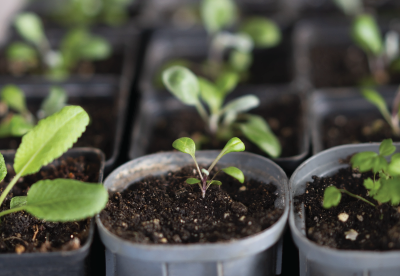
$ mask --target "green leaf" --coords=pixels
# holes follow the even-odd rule
[[[225,113],[236,113],[236,114],[248,111],[258,106],[260,102],[258,98],[254,95],[247,95],[235,99],[227,103],[224,107],[222,112]]]
[[[386,139],[382,141],[380,145],[379,150],[380,155],[384,156],[388,156],[395,152],[396,148],[393,144],[393,143],[392,139]]]
[[[229,63],[232,68],[233,69],[238,72],[242,72],[247,71],[250,67],[252,63],[252,58],[253,60],[251,53],[247,52],[244,52],[236,50],[232,50],[229,56]]]
[[[27,195],[27,202],[23,209],[40,219],[44,219],[48,221],[61,222],[79,220],[93,216],[101,211],[105,206],[108,200],[108,192],[101,184],[87,183],[69,179],[56,179],[54,180],[42,180],[32,185]]]
[[[90,36],[86,42],[80,49],[79,54],[80,54],[80,58],[84,60],[100,60],[105,59],[111,55],[111,47],[109,43],[104,38],[96,36]]]
[[[225,95],[229,93],[236,87],[240,80],[240,78],[239,74],[235,72],[225,71],[221,74],[220,74],[216,80],[216,85],[217,89],[223,93],[223,95]]]
[[[339,8],[347,15],[353,16],[359,14],[363,9],[363,4],[361,0],[350,0],[352,1],[346,0],[334,0],[334,1]]]
[[[56,86],[52,86],[50,89],[50,93],[49,94],[42,103],[38,116],[41,119],[49,116],[59,111],[64,107],[65,107],[68,100],[68,96],[65,90],[60,87]]]
[[[186,183],[189,184],[196,184],[202,182],[198,179],[194,178],[188,178],[187,180],[186,178]]]
[[[7,58],[12,61],[20,61],[32,63],[36,63],[37,61],[37,53],[35,49],[29,45],[25,43],[21,42],[15,42],[8,46],[7,51]]]
[[[240,31],[245,33],[249,35],[252,39],[255,46],[261,48],[268,48],[273,47],[279,44],[281,40],[281,33],[278,25],[272,21],[267,19],[263,17],[252,17],[244,22],[240,29]]]
[[[238,180],[240,183],[244,183],[244,176],[243,172],[239,169],[235,167],[228,167],[221,170],[223,171],[227,174]]]
[[[388,164],[387,160],[382,156],[378,156],[374,158],[373,159],[373,165],[372,170],[375,174],[376,173],[382,170],[385,171],[387,170]]]
[[[34,127],[34,125],[26,120],[23,116],[16,114],[14,115],[13,115],[10,121],[9,127],[10,129],[10,134],[11,136],[20,137],[27,133],[29,131]]]
[[[195,151],[196,149],[194,141],[190,138],[186,137],[182,137],[174,141],[172,145],[174,148],[184,153],[186,153],[190,155],[194,158],[195,158]]]
[[[25,204],[26,206],[27,200],[27,196],[16,196],[12,198],[10,204],[10,209],[11,209],[24,206]]]
[[[358,167],[361,172],[365,172],[371,170],[374,164],[374,160],[378,155],[377,153],[368,151],[364,151],[366,152],[361,152],[356,154],[351,158],[350,162],[352,163],[352,167],[354,168]]]
[[[366,179],[365,179],[363,184],[365,188],[369,190],[369,194],[372,196],[376,195],[381,186],[380,180],[375,181],[375,182],[370,178]]]
[[[199,85],[200,89],[200,95],[204,102],[206,102],[210,109],[212,114],[218,113],[219,110],[223,102],[224,96],[218,88],[213,84],[207,80],[203,78],[199,77],[198,80]]]
[[[7,85],[2,88],[1,93],[1,100],[6,103],[9,107],[21,113],[23,113],[27,110],[26,105],[25,95],[24,95],[23,91],[16,86],[14,85]]]
[[[236,8],[235,3],[231,0],[202,0],[200,10],[203,22],[206,29],[209,33],[215,33],[233,24],[236,18]]]
[[[45,38],[45,35],[44,35],[42,23],[40,19],[37,15],[33,13],[26,12],[24,13],[20,13],[20,14],[16,16],[14,23],[17,30],[20,35],[26,40],[38,46],[40,46]]]
[[[210,181],[207,181],[208,186],[213,185],[218,185],[218,186],[222,185],[222,182],[221,182],[217,180],[212,180],[210,184]]]
[[[184,103],[188,105],[196,105],[199,101],[199,96],[200,90],[197,78],[190,70],[181,66],[173,66],[163,72],[163,83],[174,96]]]
[[[330,186],[325,189],[323,201],[323,207],[327,209],[331,208],[332,207],[337,206],[340,202],[342,195],[340,191],[334,186]]]
[[[374,197],[374,199],[382,203],[385,203],[390,201],[392,205],[398,205],[400,202],[400,180],[397,176],[396,178],[390,179],[380,179],[381,185],[381,187],[378,192]]]
[[[274,158],[276,158],[280,156],[282,149],[279,140],[269,128],[266,122],[260,117],[255,117],[247,123],[243,123],[237,124],[245,137],[255,144],[262,150],[269,155]]]
[[[89,116],[80,106],[67,106],[60,111],[42,120],[30,131],[24,136],[15,156],[14,167],[16,173],[22,176],[34,173],[40,170],[41,167],[53,161],[54,159],[59,157],[74,144],[84,131],[89,122]]]
[[[400,176],[400,153],[397,153],[392,156],[390,164],[388,166],[388,171],[391,176]]]
[[[222,158],[222,156],[228,154],[226,153],[235,152],[240,152],[245,150],[245,146],[244,144],[239,138],[235,137],[229,140],[223,149],[220,154]]]
[[[7,175],[7,168],[5,162],[4,157],[0,152],[0,182],[4,180],[5,176]]]
[[[373,16],[366,14],[357,15],[352,24],[352,36],[357,45],[365,51],[366,53],[375,55],[376,56],[380,55],[383,49],[383,43],[380,31],[378,26]]]
[[[384,99],[379,93],[372,89],[367,88],[363,88],[361,92],[364,98],[377,107],[382,114],[385,119],[390,114],[385,101]]]

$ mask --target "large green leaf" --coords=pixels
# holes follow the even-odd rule
[[[42,103],[41,108],[38,114],[39,119],[47,117],[59,111],[64,107],[65,107],[68,100],[68,96],[66,92],[63,88],[56,86],[54,86],[50,88],[50,92],[49,94]]]
[[[194,158],[195,156],[195,151],[196,149],[194,141],[190,138],[186,137],[182,137],[174,141],[172,145],[174,148],[184,153],[186,153],[190,155]]]
[[[235,4],[233,0],[203,0],[201,4],[201,16],[206,29],[210,33],[214,33],[218,32],[224,28],[229,27],[235,21],[236,17],[236,8]]]
[[[366,152],[361,152],[356,154],[352,157],[350,161],[352,165],[353,169],[354,168],[358,167],[361,172],[365,172],[370,170],[372,169],[374,164],[374,159],[379,156],[378,155],[377,153],[368,151],[364,151]]]
[[[388,166],[388,171],[391,176],[400,176],[400,153],[397,153],[392,156],[390,164]]]
[[[325,189],[323,201],[323,207],[326,208],[330,208],[339,204],[342,196],[340,191],[334,186],[330,186]]]
[[[378,192],[374,197],[377,201],[384,203],[390,201],[392,205],[398,205],[400,202],[400,178],[396,177],[392,179],[383,179],[385,178],[380,179],[381,187]]]
[[[199,179],[193,178],[188,178],[187,180],[186,178],[186,183],[191,185],[193,184],[197,184],[201,182]]]
[[[224,70],[217,78],[215,82],[216,82],[216,87],[225,95],[229,93],[236,87],[240,80],[240,78],[239,74],[235,72],[225,71]]]
[[[81,47],[79,52],[80,56],[81,59],[88,60],[100,60],[105,59],[111,55],[111,47],[109,43],[104,38],[96,36],[89,36],[89,37],[85,44]]]
[[[253,17],[246,20],[241,27],[240,31],[245,33],[249,35],[252,39],[255,46],[261,48],[266,48],[273,47],[279,44],[281,40],[281,33],[278,25],[272,21],[267,19],[263,17]]]
[[[27,196],[16,196],[12,198],[10,204],[10,209],[11,209],[24,206],[25,204],[26,206],[27,200]]]
[[[380,155],[384,156],[388,156],[395,152],[396,148],[393,144],[393,143],[392,139],[386,139],[382,141],[380,145],[379,150]]]
[[[42,44],[42,42],[45,38],[45,35],[44,35],[42,23],[40,19],[37,15],[33,13],[25,12],[26,13],[21,13],[15,17],[15,26],[19,34],[26,40],[38,46]]]
[[[239,138],[235,137],[233,138],[231,138],[227,143],[220,154],[222,156],[228,154],[226,153],[235,152],[240,152],[245,150],[245,146],[244,144]]]
[[[84,110],[84,109],[78,106],[68,106],[63,108],[60,112],[54,114],[40,121],[37,126],[26,134],[22,139],[22,141],[15,155],[14,168],[17,174],[21,174],[21,176],[34,173],[40,170],[41,167],[53,161],[54,159],[59,157],[74,144],[84,131],[89,122],[89,116]]]
[[[244,183],[244,176],[243,172],[239,169],[235,167],[228,167],[220,170],[224,171],[227,174],[238,180],[240,183]]]
[[[352,26],[352,34],[353,38],[359,47],[369,54],[372,54],[376,56],[380,55],[383,50],[383,43],[380,31],[376,21],[375,21],[374,17],[368,14],[362,14],[355,17]]]
[[[14,61],[21,61],[31,63],[36,63],[37,59],[37,53],[35,49],[31,46],[25,43],[21,42],[15,42],[8,46],[8,47],[6,51],[7,57],[9,60]]]
[[[86,183],[80,181],[68,179],[56,179],[54,180],[43,180],[32,185],[27,195],[26,203],[23,207],[26,211],[38,218],[56,222],[61,222],[78,220],[93,216],[101,211],[105,206],[108,200],[108,193],[104,187],[100,184]]]
[[[3,180],[7,174],[7,169],[3,155],[0,152],[0,182],[3,181]]]
[[[185,104],[190,105],[196,105],[199,101],[199,95],[200,91],[198,81],[196,76],[188,69],[184,67],[180,66],[173,66],[164,71],[162,77],[164,84],[172,94]]]
[[[200,94],[203,101],[206,102],[210,109],[213,114],[217,113],[219,110],[223,102],[223,94],[214,84],[203,78],[199,77],[198,79],[200,90]]]
[[[260,102],[258,98],[254,95],[247,95],[235,99],[229,102],[224,106],[223,111],[223,112],[228,113],[236,113],[236,114],[250,110],[258,106]]]
[[[14,85],[7,85],[2,88],[1,93],[1,100],[6,103],[9,107],[21,113],[23,113],[27,110],[26,105],[26,101],[25,96],[23,91],[16,86]]]

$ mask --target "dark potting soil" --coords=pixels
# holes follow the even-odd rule
[[[116,120],[114,109],[113,100],[108,99],[84,98],[71,98],[68,102],[68,104],[81,105],[89,115],[91,120],[84,133],[83,134],[74,145],[74,147],[92,147],[101,149],[107,157],[111,157],[113,148]],[[21,141],[21,138],[15,137],[9,137],[7,138],[0,138],[0,149],[17,149]],[[33,114],[36,114],[37,110],[39,109],[40,103],[35,104],[30,104],[28,107]]]
[[[67,251],[77,249],[86,241],[89,233],[90,219],[75,222],[59,223],[48,222],[38,219],[23,211],[19,211],[5,216],[1,218],[0,229],[0,253],[7,253],[41,252],[60,251]],[[97,182],[99,177],[99,165],[87,162],[83,156],[76,158],[69,157],[60,159],[59,165],[49,165],[44,168],[38,173],[21,178],[13,188],[0,208],[1,211],[9,209],[10,201],[13,196],[25,196],[31,185],[42,179],[69,178],[87,182]],[[0,185],[1,193],[15,174],[10,164],[7,164],[8,174],[5,179]]]
[[[185,183],[186,178],[197,177],[194,166],[188,166],[176,172],[170,172],[166,175],[158,177],[148,177],[130,187],[122,193],[117,192],[111,195],[107,205],[100,215],[102,221],[106,228],[124,239],[139,243],[170,243],[174,244],[187,243],[209,243],[237,239],[255,234],[269,227],[276,222],[283,213],[282,209],[275,209],[274,204],[277,197],[275,185],[267,184],[251,179],[246,179],[244,185],[224,174],[220,174],[215,178],[223,182],[221,186],[212,185],[207,191],[204,200],[198,185],[190,185]]]
[[[302,195],[295,198],[304,203],[306,215],[306,225],[307,237],[318,244],[340,249],[361,250],[387,250],[400,249],[400,209],[385,203],[380,205],[373,199],[367,196],[368,192],[363,185],[363,180],[374,175],[370,172],[362,173],[349,167],[341,170],[331,177],[320,178],[313,175],[313,182],[308,182],[306,188],[306,192]],[[338,206],[328,209],[322,208],[323,195],[326,188],[332,185],[363,197],[377,205],[377,209],[362,201],[342,193],[342,199]],[[351,240],[348,232],[352,230],[355,231],[355,240]],[[338,220],[341,213],[342,220]],[[349,217],[345,220],[347,214]]]
[[[278,137],[282,147],[282,157],[294,156],[300,153],[300,141],[303,130],[302,123],[302,113],[299,96],[285,95],[279,99],[251,111],[250,113],[259,115],[266,119],[272,130]],[[199,115],[193,110],[185,109],[175,113],[165,114],[159,118],[152,133],[147,153],[152,153],[162,151],[169,151],[173,150],[172,143],[177,139],[181,137],[197,137],[204,134],[205,126]],[[266,155],[255,145],[238,133],[236,136],[240,138],[244,143],[247,151],[263,155]],[[204,144],[201,149],[222,149],[227,142],[214,139]]]
[[[385,139],[391,138],[395,141],[400,141],[400,137],[394,136],[388,123],[382,119],[381,115],[377,113],[367,113],[365,112],[361,115],[354,114],[350,115],[336,114],[332,114],[323,120],[322,125],[323,134],[322,136],[324,149],[340,145],[358,143],[375,142],[380,142]]]
[[[349,47],[334,45],[336,46],[319,46],[312,48],[310,53],[311,65],[311,80],[316,88],[325,87],[337,87],[356,86],[364,79],[370,76],[367,57],[360,49],[355,46],[347,46]],[[400,82],[400,74],[395,72],[390,72],[390,84],[396,84]]]

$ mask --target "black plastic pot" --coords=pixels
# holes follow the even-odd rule
[[[129,153],[129,158],[132,159],[148,154],[149,146],[152,136],[157,124],[167,115],[186,110],[196,112],[194,108],[186,106],[173,97],[154,97],[151,99],[141,99],[140,109],[135,121],[131,136],[131,143]],[[286,86],[271,88],[262,88],[242,89],[233,93],[232,98],[247,94],[253,94],[259,97],[260,103],[259,110],[265,109],[268,104],[277,100],[284,96],[292,95],[297,97],[302,111],[302,117],[299,121],[301,125],[302,130],[298,137],[301,138],[298,141],[299,152],[296,156],[276,158],[272,159],[278,164],[287,172],[292,172],[307,156],[309,152],[309,136],[306,112],[306,99],[300,94]],[[162,150],[172,150],[172,141],[170,147]],[[176,136],[176,139],[181,138]]]
[[[84,276],[86,269],[86,264],[85,264],[93,238],[94,230],[94,220],[91,220],[91,223],[87,240],[79,249],[71,251],[61,252],[35,253],[30,253],[18,254],[14,253],[0,254],[0,275],[19,275],[30,276],[47,275]],[[104,155],[100,150],[89,148],[78,148],[74,149],[71,149],[62,156],[65,157],[73,157],[84,156],[87,161],[95,163],[99,168],[98,182],[101,183],[103,178],[104,170]],[[1,151],[7,164],[12,164],[14,159],[15,151],[11,150]],[[55,160],[52,164],[57,165],[58,160]],[[47,169],[44,166],[42,170]]]
[[[160,73],[160,68],[168,61],[178,59],[186,59],[200,63],[206,60],[209,42],[206,32],[201,29],[186,31],[169,29],[156,32],[153,36],[150,42],[145,56],[143,72],[140,81],[140,93],[145,97],[150,97],[156,95],[169,95],[169,92],[162,88],[161,84],[157,78]],[[281,44],[273,48],[267,49],[255,49],[253,52],[253,64],[250,70],[250,76],[249,84],[239,85],[248,88],[255,86],[286,84],[292,81],[291,66],[291,49],[290,38],[287,32],[284,31],[284,35]]]
[[[340,89],[327,89],[315,91],[310,99],[309,117],[310,121],[313,154],[316,154],[325,149],[323,138],[325,134],[323,128],[325,122],[326,125],[326,119],[329,117],[342,115],[348,118],[359,118],[361,119],[366,116],[376,116],[378,118],[383,118],[378,109],[361,95],[360,90],[356,88],[344,88]],[[378,90],[385,99],[388,105],[390,107],[398,87],[382,87]],[[370,141],[373,142],[382,142],[380,141]],[[339,125],[337,129],[341,129]]]
[[[87,133],[87,135],[92,135],[92,139],[108,139],[103,137],[109,137],[108,142],[97,142],[101,145],[101,149],[106,155],[105,168],[106,172],[110,171],[114,165],[119,154],[126,120],[129,91],[128,87],[124,85],[123,89],[121,85],[101,84],[79,85],[77,84],[68,83],[60,86],[65,89],[68,95],[68,104],[80,105],[87,110],[90,116],[95,112],[103,117],[92,123],[88,126],[95,124],[93,133]],[[35,114],[43,100],[48,95],[51,84],[43,84],[33,85],[25,83],[18,85],[25,93],[27,100],[28,108]],[[0,138],[0,148],[7,149],[18,147],[19,139]],[[93,147],[93,143],[91,142],[83,145]],[[96,110],[104,108],[104,112]],[[110,121],[105,120],[110,117]],[[0,91],[2,86],[0,83]],[[105,128],[101,129],[102,125]]]

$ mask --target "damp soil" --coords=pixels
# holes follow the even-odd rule
[[[349,47],[334,45],[336,46],[317,46],[312,48],[310,52],[311,74],[311,80],[316,88],[327,87],[339,87],[356,86],[364,79],[368,78],[370,74],[367,57],[360,49],[355,46],[347,46]],[[400,73],[390,72],[390,84],[396,84],[400,82]]]
[[[48,222],[38,219],[23,211],[3,216],[0,226],[0,253],[13,253],[67,251],[77,249],[86,242],[89,233],[90,219],[73,222],[63,223],[58,223]],[[85,160],[84,156],[75,158],[69,157],[63,157],[59,159],[54,163],[45,167],[38,173],[21,178],[13,188],[0,208],[0,211],[9,209],[10,201],[13,196],[22,196],[26,195],[31,185],[42,179],[69,178],[87,182],[98,182],[99,174],[99,165]],[[8,173],[5,179],[0,185],[0,192],[2,192],[15,174],[11,164],[7,164],[7,169]]]
[[[294,95],[286,95],[278,99],[262,106],[249,112],[250,113],[262,116],[268,122],[271,129],[278,137],[282,147],[282,153],[281,157],[288,157],[300,154],[300,144],[302,140],[303,127],[302,124],[302,111],[299,97]],[[158,118],[151,136],[150,142],[146,152],[151,153],[162,151],[172,151],[172,142],[181,137],[190,137],[195,138],[204,135],[205,125],[195,110],[183,109],[172,113],[164,114]],[[244,143],[247,151],[263,155],[267,155],[260,150],[260,149],[239,133],[235,137],[239,137]],[[202,149],[221,149],[225,146],[226,142],[213,139],[203,143]]]
[[[274,203],[277,197],[275,186],[257,181],[249,178],[242,184],[236,180],[224,174],[220,174],[215,178],[223,182],[221,186],[211,185],[203,199],[198,185],[189,185],[184,182],[187,177],[197,177],[194,166],[187,166],[176,172],[172,172],[160,177],[147,177],[141,181],[136,183],[121,193],[117,192],[111,195],[106,208],[101,212],[100,217],[105,227],[115,234],[124,239],[139,243],[165,244],[210,243],[238,239],[255,234],[273,225],[283,213],[283,209],[276,209]],[[215,169],[211,174],[215,173]]]
[[[306,190],[303,195],[296,197],[297,212],[301,202],[304,203],[306,218],[306,225],[307,237],[318,244],[338,249],[359,250],[372,250],[379,251],[400,249],[400,215],[398,207],[393,207],[389,204],[385,204],[378,205],[376,201],[368,196],[368,192],[363,185],[363,180],[374,175],[370,172],[362,173],[349,167],[340,170],[332,176],[321,178],[313,176],[313,182],[308,182],[306,186]],[[341,201],[337,207],[326,209],[322,207],[323,195],[326,188],[332,185],[363,197],[377,205],[377,208],[347,195],[343,193]],[[356,232],[352,240],[348,232],[352,230]],[[338,220],[341,213],[342,220]],[[343,219],[348,215],[347,220]]]
[[[381,114],[371,112],[369,113],[363,113],[362,116],[359,114],[331,114],[323,120],[322,127],[323,135],[322,133],[323,145],[325,149],[340,145],[373,142],[380,142],[385,139],[391,138],[395,141],[400,141],[400,137],[395,136],[387,122],[383,120]]]
[[[113,149],[113,145],[115,137],[116,114],[114,107],[113,100],[105,98],[104,99],[98,98],[70,98],[67,104],[81,105],[89,115],[91,120],[84,133],[83,134],[74,145],[74,147],[92,147],[101,149],[105,154],[107,158],[111,157]],[[9,137],[7,138],[0,138],[0,149],[17,149],[21,141],[21,138],[15,137]],[[28,109],[35,115],[40,106],[40,102],[28,103]]]

